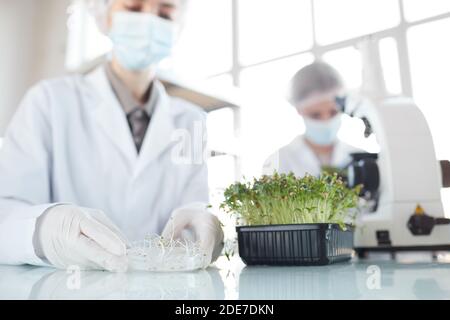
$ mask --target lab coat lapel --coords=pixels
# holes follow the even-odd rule
[[[87,81],[91,84],[98,99],[94,102],[94,106],[90,110],[95,120],[99,125],[100,129],[104,131],[111,141],[122,153],[133,166],[137,159],[137,151],[133,141],[130,129],[124,113],[109,83],[104,70],[104,67],[99,67],[87,76]]]
[[[158,97],[157,103],[147,131],[139,157],[137,166],[135,170],[135,176],[139,175],[150,162],[154,160],[173,143],[172,139],[172,135],[175,130],[174,120],[170,108],[170,99],[161,83],[155,80],[154,84],[157,91]]]

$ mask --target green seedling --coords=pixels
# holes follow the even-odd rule
[[[265,175],[258,179],[254,178],[253,181],[233,184],[224,191],[224,201],[220,207],[227,212],[237,216],[239,225],[249,225],[307,224],[316,223],[335,223],[345,229],[347,224],[353,224],[358,203],[361,186],[349,189],[338,175],[325,172],[318,178],[308,175],[302,178],[297,178],[293,173],[287,174],[279,174],[275,172],[272,176]]]

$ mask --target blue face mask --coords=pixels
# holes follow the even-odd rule
[[[313,120],[314,119],[304,118],[305,128],[306,128],[305,135],[306,138],[313,143],[321,146],[325,146],[332,145],[336,140],[338,132],[341,126],[341,115],[337,115],[329,120],[325,121]]]
[[[161,18],[153,14],[145,13],[121,12],[114,13],[112,27],[109,36],[113,43],[113,54],[124,68],[135,71],[145,69],[160,62],[171,54],[174,42],[174,27],[173,22]]]

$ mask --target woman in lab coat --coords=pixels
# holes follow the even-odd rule
[[[337,134],[341,126],[342,106],[343,101],[340,97],[343,87],[342,79],[336,70],[329,65],[322,62],[316,62],[298,71],[291,81],[289,99],[290,103],[296,108],[299,115],[303,118],[305,126],[305,133],[297,137],[290,143],[271,155],[264,165],[263,172],[270,175],[275,171],[282,173],[288,173],[292,172],[297,176],[301,177],[307,174],[318,176],[325,169],[343,169],[351,160],[350,154],[362,151],[337,139]]]
[[[180,237],[188,235],[199,241],[207,256],[205,267],[221,253],[223,236],[218,219],[206,211],[208,200],[207,167],[202,154],[192,154],[191,150],[203,150],[206,142],[192,140],[205,125],[205,115],[199,108],[185,101],[169,97],[161,83],[153,76],[154,65],[170,54],[180,0],[95,0],[99,21],[113,42],[112,59],[87,75],[73,75],[38,83],[25,96],[7,131],[0,155],[0,264],[15,264],[52,265],[59,268],[75,265],[81,268],[105,269],[112,271],[123,271],[127,268],[126,247],[128,241],[143,239],[147,234],[162,233],[167,237]]]

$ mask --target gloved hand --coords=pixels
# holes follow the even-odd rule
[[[163,231],[162,236],[169,239],[187,239],[199,242],[202,250],[206,253],[205,268],[219,257],[223,248],[223,241],[224,237],[220,222],[217,217],[210,213],[206,209],[206,205],[201,203],[195,203],[175,210]]]
[[[102,211],[77,207],[70,205],[59,205],[51,208],[40,217],[38,219],[36,224],[35,241],[35,251],[40,258],[48,260],[51,264],[58,268],[66,268],[73,265],[79,266],[82,269],[102,269],[117,272],[122,272],[126,271],[128,264],[126,256],[126,239]]]

